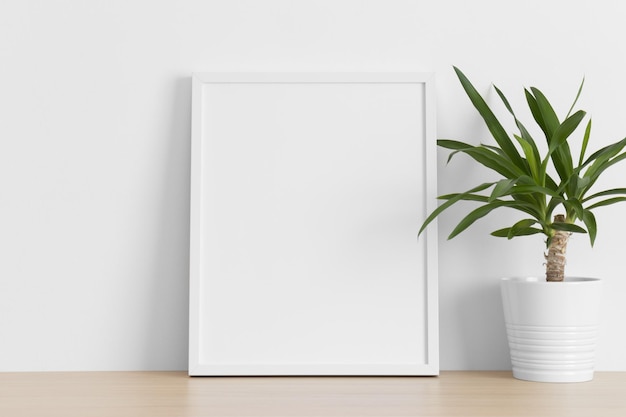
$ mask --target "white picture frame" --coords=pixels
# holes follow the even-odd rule
[[[189,375],[217,376],[240,375],[437,375],[439,371],[437,281],[437,228],[431,227],[418,237],[419,225],[436,206],[435,78],[429,73],[197,73],[192,75],[192,150],[191,171]]]

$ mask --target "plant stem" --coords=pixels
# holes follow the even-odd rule
[[[570,237],[571,233],[563,231],[555,231],[555,233],[551,239],[547,254],[545,255],[546,263],[546,280],[559,282],[564,280],[565,275],[566,253],[567,244]],[[565,218],[564,215],[556,215],[553,222],[564,222]]]

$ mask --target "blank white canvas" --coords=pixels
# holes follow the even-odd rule
[[[435,331],[427,326],[436,326],[435,300],[429,298],[435,284],[428,276],[437,272],[428,262],[427,246],[433,242],[416,236],[428,208],[425,198],[435,179],[427,169],[427,119],[425,82],[394,81],[399,77],[380,77],[370,81],[335,82],[331,75],[293,78],[257,78],[202,83],[194,102],[195,131],[192,193],[197,194],[192,215],[192,290],[190,374],[210,375],[255,374],[436,374]]]

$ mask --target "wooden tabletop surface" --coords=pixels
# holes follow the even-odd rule
[[[70,417],[181,416],[321,416],[513,416],[536,417],[547,416],[626,417],[626,372],[597,372],[593,382],[569,384],[534,383],[516,380],[507,372],[444,372],[438,377],[188,377],[185,372],[134,372],[0,373],[0,417],[44,417],[49,416]]]

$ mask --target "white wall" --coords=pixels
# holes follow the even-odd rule
[[[622,20],[626,6],[621,2],[559,1],[407,1],[385,0],[265,1],[3,0],[0,9],[0,370],[95,370],[186,369],[187,353],[190,72],[195,71],[344,71],[433,71],[437,74],[439,136],[476,142],[488,138],[454,77],[451,65],[460,66],[492,103],[496,101],[489,82],[497,83],[521,109],[521,86],[536,85],[555,99],[562,115],[566,111],[582,76],[586,75],[586,89],[580,103],[594,115],[593,148],[626,136],[626,80],[623,75],[626,59],[619,46],[626,34]],[[440,317],[441,369],[507,369],[509,365],[498,290],[498,276],[542,274],[542,244],[540,237],[503,242],[487,234],[514,217],[508,213],[479,223],[453,241],[444,240],[462,212],[459,207],[440,218]],[[606,322],[599,354],[599,370],[626,370],[626,333],[622,318],[626,316],[626,284],[621,269],[625,205],[600,211],[598,245],[591,251],[585,237],[575,237],[570,246],[569,274],[606,277]],[[445,169],[446,152],[440,152],[439,191],[443,193],[468,188],[486,177],[485,172],[459,158]],[[614,168],[608,181],[624,187],[626,167]]]

